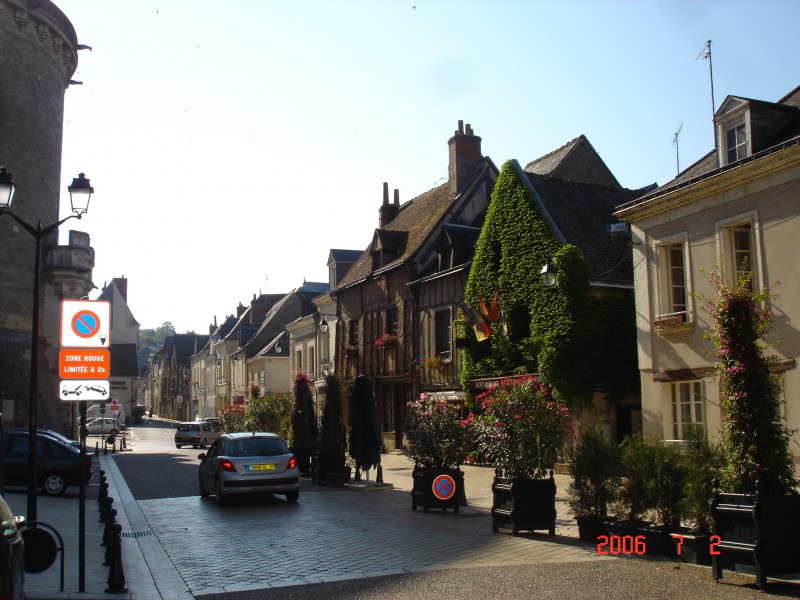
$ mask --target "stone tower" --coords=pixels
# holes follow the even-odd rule
[[[40,222],[44,228],[58,220],[61,191],[61,157],[65,93],[77,65],[78,42],[74,28],[65,15],[49,0],[0,0],[0,162],[13,176],[17,189],[12,208],[15,215],[34,227]],[[35,245],[35,238],[7,215],[0,217],[0,396],[4,425],[27,423],[28,409]],[[57,247],[57,233],[43,241],[39,333],[38,424],[42,427],[52,427],[66,432],[69,427],[69,406],[58,401],[57,366],[59,337],[60,299],[84,297],[92,287],[91,278],[94,256],[87,233],[70,232],[70,246]]]

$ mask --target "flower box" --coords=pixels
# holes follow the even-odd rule
[[[394,347],[398,344],[398,340],[397,336],[389,333],[385,333],[375,340],[375,346],[379,349],[384,349]]]
[[[521,531],[547,530],[550,536],[555,535],[555,524],[557,513],[555,504],[556,486],[552,470],[547,479],[505,478],[496,475],[492,486],[493,502],[491,510],[492,522],[492,531],[496,533],[501,526],[511,528],[513,537]]]
[[[653,321],[653,326],[658,330],[669,329],[681,325],[685,322],[685,313],[677,313],[679,314],[667,315],[658,318]]]

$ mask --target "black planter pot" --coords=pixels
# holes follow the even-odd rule
[[[578,525],[579,539],[582,541],[598,544],[598,538],[602,535],[607,535],[608,531],[607,526],[608,517],[585,516],[583,517],[575,517]]]
[[[676,557],[676,547],[672,537],[672,533],[670,529],[646,528],[640,531],[640,535],[644,535],[645,539],[646,547],[645,553],[650,556],[654,556],[668,558],[672,558]]]
[[[739,571],[756,575],[756,586],[762,589],[766,586],[768,577],[800,572],[800,553],[797,548],[800,537],[800,495],[772,496],[757,491],[755,495],[741,494],[715,493],[710,507],[713,523],[711,545],[712,572],[715,580],[722,578],[724,569]]]
[[[556,509],[555,505],[556,487],[552,470],[549,478],[544,479],[502,478],[496,475],[492,486],[493,496],[493,505],[491,511],[493,532],[497,532],[500,527],[511,528],[513,537],[521,531],[547,530],[549,535],[555,535]]]
[[[318,469],[312,469],[312,483],[334,486],[342,486],[349,482],[351,478],[351,467],[347,467],[342,471],[336,471],[332,472],[328,471],[322,471]]]
[[[677,557],[683,563],[707,566],[711,565],[710,544],[710,534],[691,533],[691,531],[679,529],[673,532],[671,536]]]
[[[460,505],[466,505],[463,473],[459,468],[433,467],[415,466],[412,472],[413,487],[411,494],[413,511],[420,505],[426,513],[430,508],[439,509],[445,511],[449,508],[458,514]]]

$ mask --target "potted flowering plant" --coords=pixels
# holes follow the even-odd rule
[[[397,336],[389,333],[385,333],[378,337],[375,341],[375,346],[379,349],[384,349],[396,346],[398,340]]]
[[[425,359],[424,366],[431,369],[436,370],[443,370],[450,361],[445,356],[441,355],[436,355]]]
[[[453,509],[456,514],[460,505],[466,503],[463,482],[463,473],[459,467],[466,454],[467,432],[461,424],[463,412],[462,403],[424,392],[418,399],[407,404],[405,427],[407,455],[416,463],[413,471],[412,510],[420,504],[426,512],[430,508]]]
[[[511,527],[514,536],[521,530],[547,529],[550,535],[555,535],[555,495],[556,489],[553,470],[559,451],[569,436],[573,434],[571,413],[566,406],[533,376],[519,379],[505,380],[476,398],[477,410],[468,416],[465,423],[474,432],[478,449],[494,464],[496,473],[493,485],[493,505],[492,509],[493,531],[497,531],[501,525]]]
[[[800,535],[800,496],[797,492],[794,467],[790,446],[791,435],[780,418],[780,395],[777,383],[770,372],[771,359],[765,355],[763,339],[772,326],[769,290],[759,292],[752,290],[750,274],[745,272],[733,285],[724,276],[712,273],[709,278],[717,293],[706,300],[705,309],[713,323],[706,335],[715,345],[716,371],[725,418],[721,432],[721,445],[724,456],[718,490],[713,497],[711,507],[713,527],[712,534],[719,542],[712,556],[712,571],[715,579],[721,579],[723,568],[755,570],[757,587],[766,587],[766,572],[775,575],[800,571],[800,554],[796,551]]]

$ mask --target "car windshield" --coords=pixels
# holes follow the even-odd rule
[[[278,438],[261,438],[255,437],[253,438],[242,439],[229,442],[225,454],[228,456],[238,457],[253,456],[263,456],[288,454],[289,450],[284,441]]]

